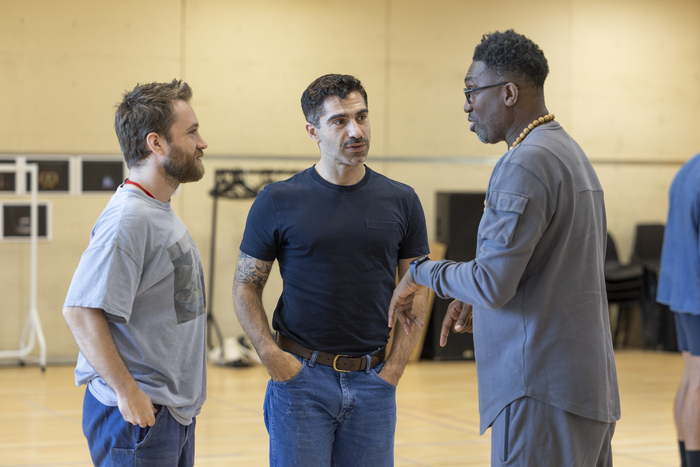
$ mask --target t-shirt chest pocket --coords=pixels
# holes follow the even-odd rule
[[[400,223],[396,222],[375,221],[367,220],[367,253],[373,259],[378,261],[389,262],[393,259],[397,258],[398,251],[402,238]]]

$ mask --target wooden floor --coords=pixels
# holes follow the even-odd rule
[[[395,466],[445,467],[450,466],[489,466],[490,431],[479,437],[476,374],[474,362],[423,362],[411,363],[400,384],[397,395],[398,417],[395,446]],[[85,440],[81,432],[81,406],[84,389],[73,386],[73,367],[49,366],[44,374],[36,367],[7,367],[0,369],[0,466],[91,466]],[[678,354],[624,350],[616,353],[622,402],[622,420],[618,422],[613,444],[615,467],[650,466],[678,467],[677,447],[671,411],[673,398],[682,370],[682,357]],[[201,467],[228,466],[267,466],[267,436],[262,417],[262,402],[268,376],[262,367],[236,369],[211,366],[209,372],[209,397],[197,422],[196,466]]]

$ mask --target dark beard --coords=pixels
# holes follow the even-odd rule
[[[173,151],[169,158],[162,164],[161,168],[164,174],[178,183],[186,183],[200,180],[205,174],[204,168],[198,165],[196,159],[191,158],[178,147],[173,147]],[[201,157],[204,151],[197,149],[195,153],[195,157]]]

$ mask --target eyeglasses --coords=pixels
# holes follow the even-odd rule
[[[471,105],[473,103],[472,100],[472,93],[485,89],[493,87],[505,85],[511,83],[509,82],[500,82],[502,83],[493,84],[479,87],[475,88],[465,88],[464,91],[466,98],[467,102]],[[516,85],[516,89],[520,90],[520,86]]]

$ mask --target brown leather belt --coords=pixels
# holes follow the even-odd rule
[[[341,354],[336,355],[319,351],[315,362],[331,367],[337,371],[342,372],[357,371],[366,369],[367,360],[366,356],[355,357]],[[280,333],[277,333],[277,344],[281,349],[292,353],[306,359],[311,359],[313,355],[314,351],[306,348],[289,338]],[[385,361],[386,351],[386,346],[374,354],[370,354],[370,369]]]

